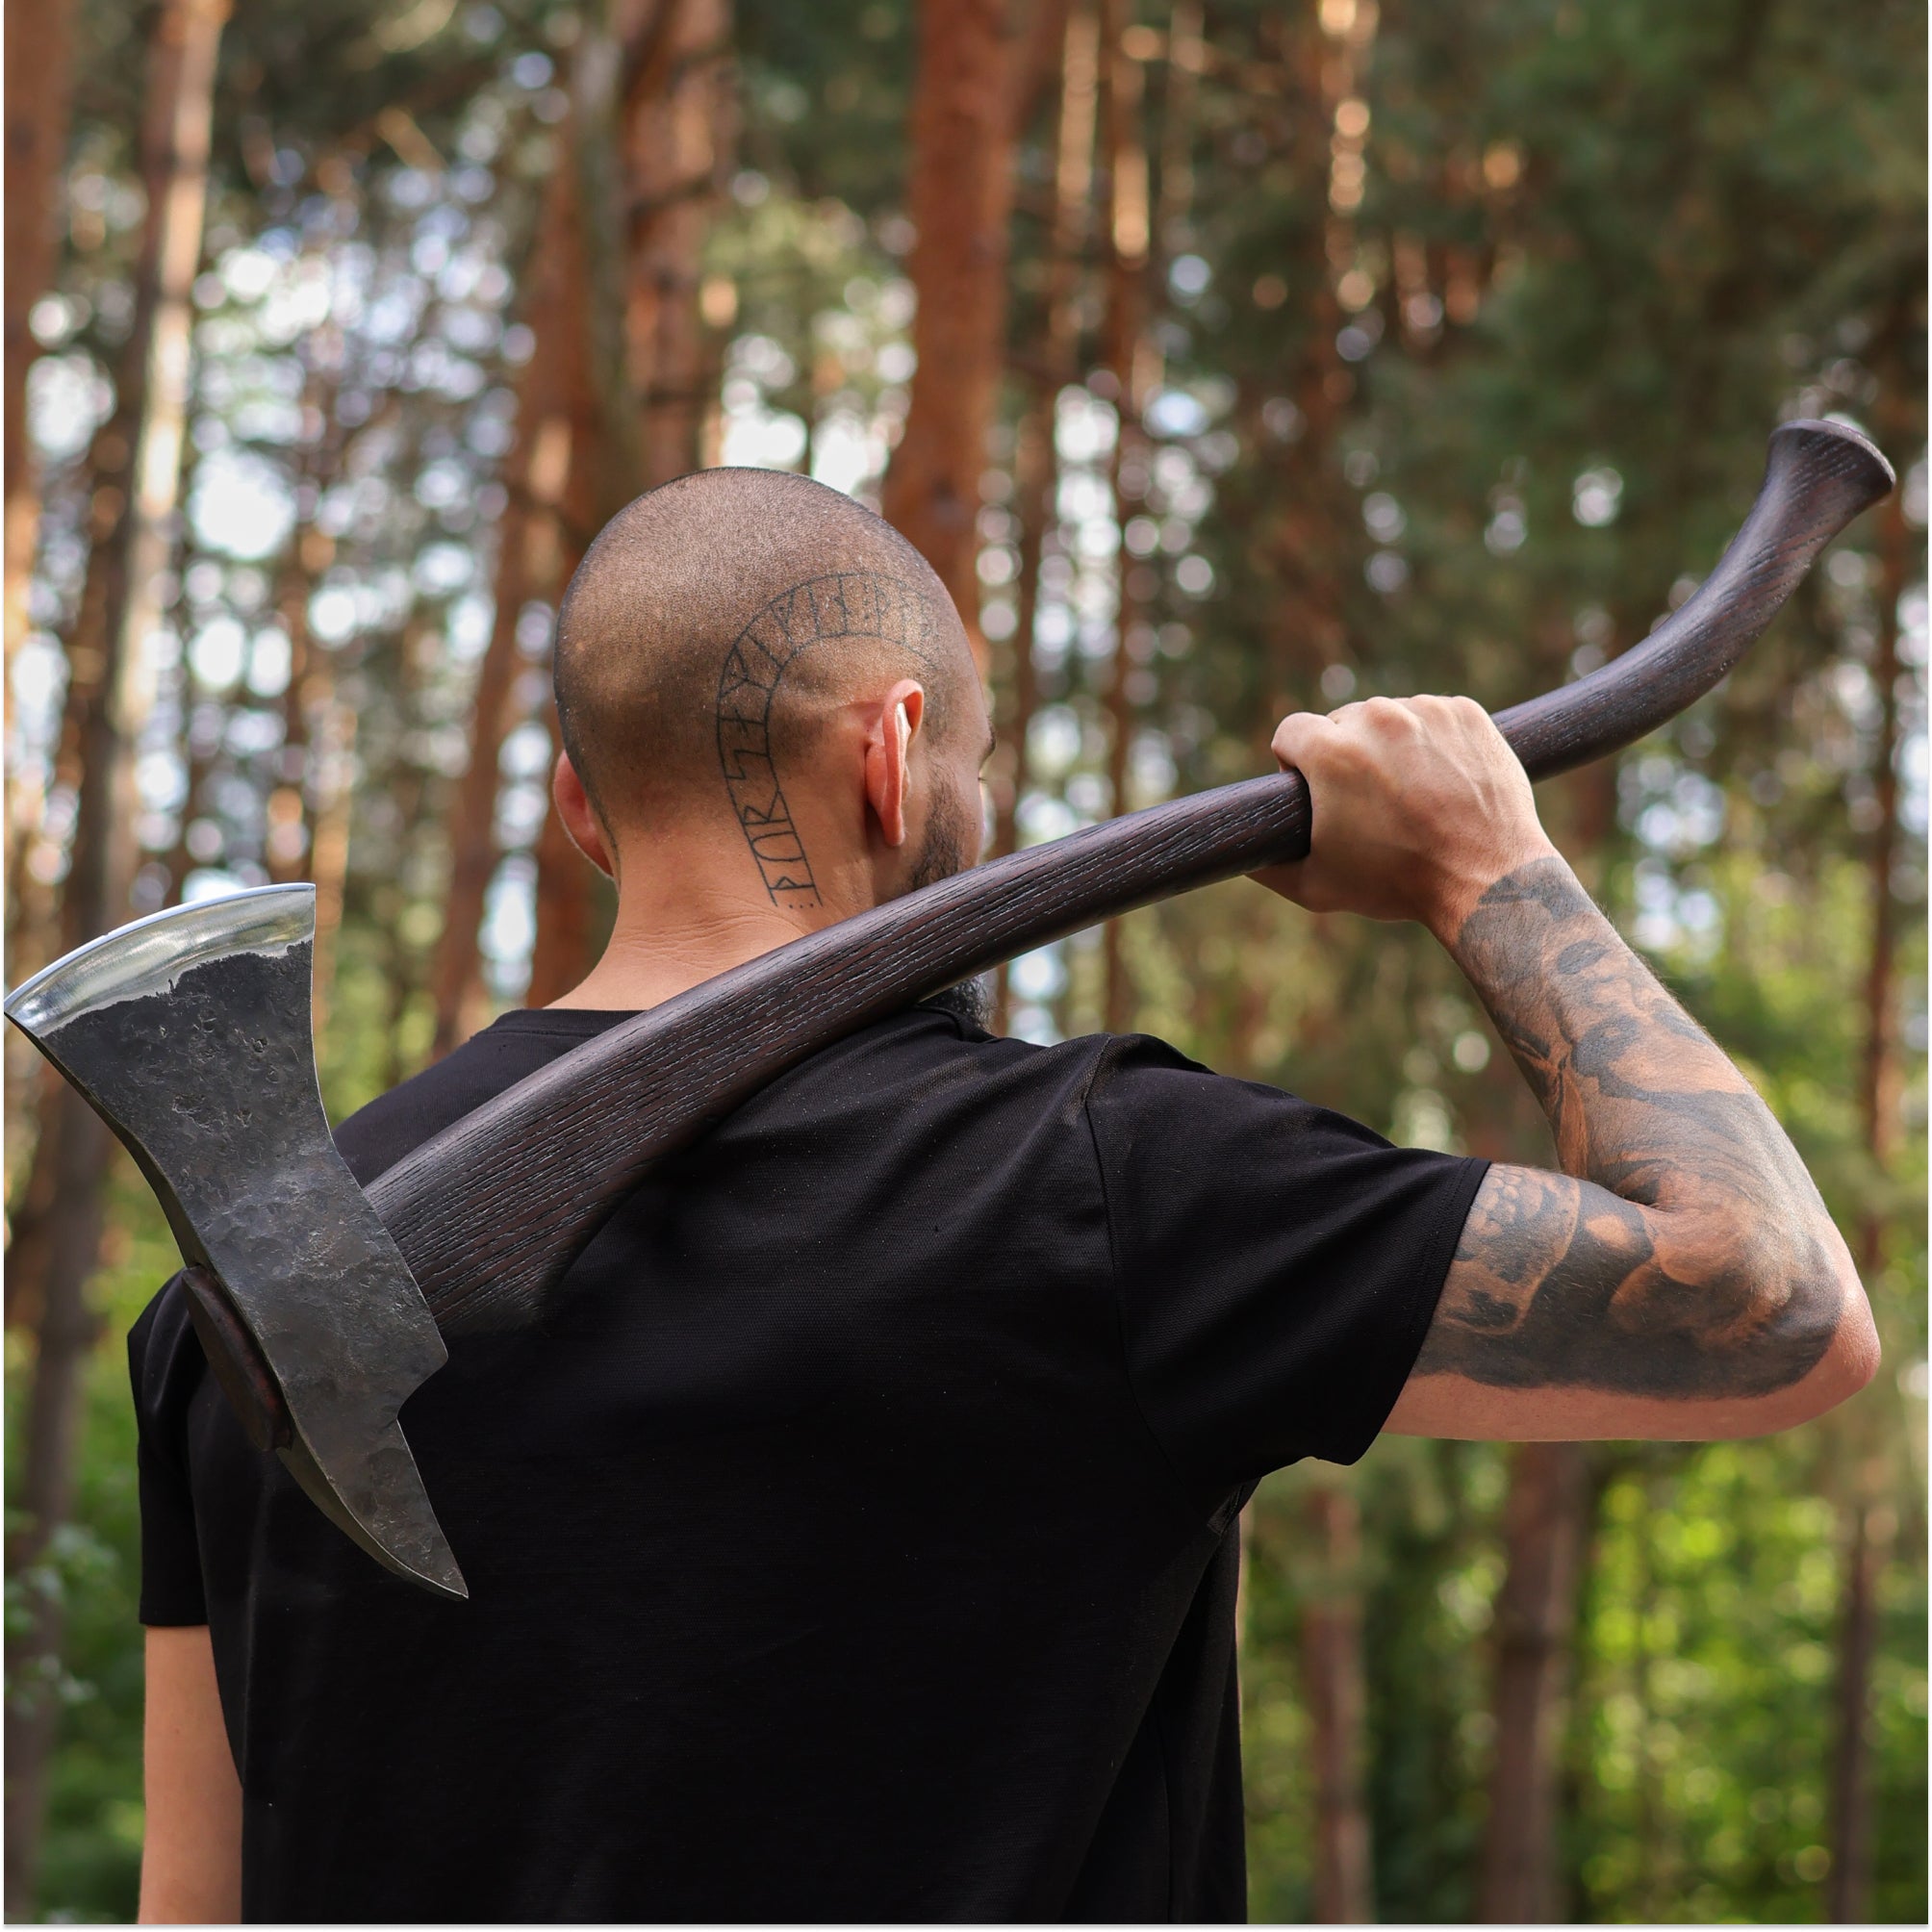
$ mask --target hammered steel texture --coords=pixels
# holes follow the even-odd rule
[[[310,1029],[313,888],[301,885],[173,909],[74,953],[18,990],[6,1009],[126,1144],[163,1204],[191,1272],[191,1309],[213,1367],[259,1446],[273,1448],[316,1503],[363,1548],[401,1575],[449,1596],[468,1594],[396,1418],[402,1403],[447,1357],[441,1335],[397,1247],[334,1147],[318,1088]]]

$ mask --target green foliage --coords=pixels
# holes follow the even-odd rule
[[[117,1162],[114,1177],[106,1265],[95,1280],[93,1298],[104,1336],[86,1378],[83,1441],[74,1521],[57,1535],[46,1563],[7,1579],[7,1619],[11,1637],[27,1593],[52,1589],[61,1599],[66,1634],[60,1682],[61,1741],[53,1764],[40,1891],[46,1917],[95,1922],[130,1922],[134,1917],[141,1828],[140,1732],[142,1683],[140,1636],[136,1617],[140,1577],[140,1536],[134,1417],[129,1392],[124,1335],[155,1289],[179,1262],[159,1207],[129,1162]],[[16,1447],[32,1363],[17,1335],[10,1334],[7,1362],[7,1436],[10,1495],[21,1462]]]
[[[1583,1917],[1797,1920],[1819,1918],[1817,1883],[1828,1868],[1826,1761],[1834,1721],[1832,1692],[1841,1580],[1831,1502],[1809,1491],[1807,1462],[1816,1446],[1797,1436],[1772,1445],[1716,1444],[1686,1460],[1662,1453],[1617,1474],[1605,1489],[1587,1620],[1583,1701],[1591,1713],[1572,1737],[1582,1799],[1572,1843],[1585,1850],[1575,1872]],[[1877,1809],[1873,1918],[1887,1923],[1913,1917],[1923,1883],[1921,1817],[1925,1687],[1922,1657],[1906,1635],[1923,1609],[1923,1587],[1902,1568],[1891,1571],[1885,1610],[1886,1688],[1876,1700],[1875,1784],[1886,1793]]]
[[[1567,1907],[1578,1920],[1807,1920],[1821,1918],[1847,1501],[1875,1476],[1886,1502],[1871,1707],[1873,1911],[1887,1921],[1925,1915],[1924,67],[1920,11],[1887,0],[1852,12],[1672,0],[1386,0],[1345,82],[1368,113],[1359,206],[1330,202],[1337,36],[1320,22],[1370,11],[1215,0],[1184,140],[1194,191],[1185,208],[1163,200],[1182,93],[1159,59],[1144,63],[1158,215],[1149,343],[1158,354],[1139,515],[1117,520],[1109,468],[1120,417],[1105,374],[1056,400],[1060,482],[1032,650],[1042,703],[1019,809],[1027,841],[1105,815],[1114,713],[1133,732],[1127,803],[1263,770],[1274,711],[1355,695],[1464,689],[1496,707],[1589,670],[1690,593],[1747,507],[1780,416],[1849,412],[1880,437],[1916,506],[1889,562],[1876,517],[1840,545],[1749,661],[1682,720],[1610,769],[1557,783],[1545,818],[1604,902],[1792,1131],[1842,1227],[1876,1246],[1869,1272],[1888,1359],[1878,1380],[1826,1423],[1767,1442],[1593,1451],[1589,1550],[1574,1638],[1560,1852]],[[513,288],[563,103],[550,65],[586,21],[548,6],[464,6],[419,43],[398,28],[434,13],[343,1],[238,13],[224,54],[210,264],[355,258],[399,300],[419,302],[414,339],[471,332],[466,381],[441,392],[355,318],[341,385],[368,422],[333,481],[330,560],[318,586],[359,599],[355,630],[328,647],[358,718],[356,821],[320,1077],[339,1118],[419,1064],[431,1031],[423,967],[442,922],[442,817],[484,623],[494,470],[508,441]],[[1491,1446],[1383,1439],[1356,1470],[1284,1472],[1249,1513],[1243,1664],[1252,1904],[1256,1918],[1304,1919],[1312,1907],[1314,1797],[1300,1646],[1310,1601],[1340,1589],[1359,1594],[1367,1676],[1368,1794],[1378,1910],[1385,1919],[1466,1919],[1473,1911],[1493,1735],[1491,1618],[1503,1574],[1507,1456]],[[729,458],[816,464],[842,435],[883,451],[903,413],[906,331],[901,201],[917,9],[872,0],[803,9],[742,0],[735,29],[745,122],[731,201],[708,244],[706,276],[729,289],[720,401],[745,433],[792,438],[786,454]],[[1308,917],[1240,881],[1137,914],[1123,928],[1137,1021],[1210,1065],[1302,1091],[1410,1143],[1546,1161],[1544,1125],[1454,966],[1421,933]],[[131,1172],[117,1175],[75,1522],[37,1572],[9,1578],[11,1629],[29,1591],[58,1589],[68,1610],[62,1728],[40,1907],[47,1917],[131,1916],[140,1816],[133,1425],[120,1341],[173,1253]],[[63,354],[76,369],[109,366],[124,323],[138,63],[145,14],[115,0],[86,0],[73,171],[114,187],[99,235],[68,254]],[[234,273],[201,296],[197,342],[235,394],[200,398],[196,448],[295,463],[236,398],[271,394],[291,345]],[[1036,114],[1020,145],[1010,332],[1028,370],[1044,334],[1054,116]],[[1014,671],[1016,380],[997,426],[980,517],[987,635]],[[1098,1025],[1104,960],[1096,933],[1037,954],[1015,972],[1015,1024],[1041,1036]],[[1867,968],[1881,904],[1898,930],[1899,1086],[1874,1154],[1860,1105]],[[1898,851],[1876,877],[1877,669],[1887,626],[1898,631],[1903,799]],[[88,479],[52,467],[38,624],[76,593]],[[183,628],[239,611],[267,623],[274,560],[196,558]],[[1360,1506],[1360,1560],[1327,1573],[1306,1527],[1314,1483],[1345,1483]],[[394,103],[460,165],[435,179],[396,165],[370,117]],[[535,836],[543,783],[508,746],[499,805],[513,855]],[[205,754],[242,804],[278,781],[272,735]],[[264,708],[181,673],[172,698],[190,734]],[[1085,367],[1099,362],[1104,252],[1091,234],[1074,292]],[[1140,573],[1138,634],[1120,635],[1116,555]],[[10,1336],[10,1448],[31,1362]],[[516,960],[491,953],[498,997],[515,997]],[[434,264],[467,250],[476,274],[445,283]],[[325,156],[353,189],[317,192]]]

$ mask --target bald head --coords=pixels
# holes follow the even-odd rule
[[[722,468],[678,478],[634,500],[600,531],[570,584],[560,613],[554,675],[565,746],[601,817],[618,832],[703,799],[729,801],[759,851],[753,826],[766,826],[760,863],[786,868],[782,789],[787,768],[809,758],[816,728],[827,714],[882,679],[909,675],[927,689],[926,729],[943,737],[976,671],[963,629],[939,580],[918,551],[880,519],[844,494],[791,472]]]

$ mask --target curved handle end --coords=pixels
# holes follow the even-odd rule
[[[1714,687],[1736,665],[1775,616],[1821,549],[1862,512],[1887,496],[1896,481],[1892,466],[1862,430],[1830,420],[1798,419],[1781,425],[1770,437],[1765,478],[1751,513],[1699,590],[1642,642],[1589,675],[1498,715],[1497,724],[1534,779],[1548,777],[1612,753],[1651,732]]]

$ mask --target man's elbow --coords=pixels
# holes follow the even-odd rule
[[[1834,1238],[1810,1265],[1781,1284],[1777,1318],[1768,1326],[1778,1339],[1772,1346],[1788,1364],[1784,1387],[1767,1392],[1762,1415],[1762,1433],[1784,1430],[1817,1419],[1862,1390],[1877,1372],[1882,1352],[1868,1302],[1851,1257],[1834,1232]]]
[[[1870,1307],[1859,1277],[1847,1258],[1841,1279],[1841,1310],[1838,1325],[1819,1366],[1823,1385],[1817,1413],[1822,1413],[1856,1394],[1871,1382],[1879,1367],[1882,1350]]]

